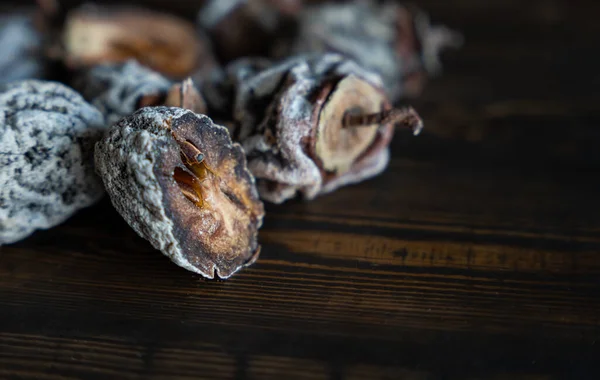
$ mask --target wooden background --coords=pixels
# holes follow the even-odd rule
[[[427,122],[423,135],[415,138],[399,132],[392,144],[393,158],[387,172],[376,179],[344,189],[310,203],[297,202],[267,207],[268,217],[259,237],[264,247],[259,262],[225,282],[206,281],[174,265],[126,226],[107,201],[84,211],[60,227],[38,233],[20,243],[0,248],[0,378],[24,379],[163,379],[170,378],[259,379],[600,379],[600,207],[598,175],[600,164],[599,22],[600,5],[595,1],[433,0],[420,2],[434,18],[464,32],[467,44],[461,51],[445,55],[445,75],[432,80],[421,98],[412,102]],[[191,4],[184,0],[173,0],[171,6],[182,11]]]

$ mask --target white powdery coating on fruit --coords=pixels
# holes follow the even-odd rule
[[[238,123],[239,132],[238,139],[243,142],[257,129],[257,125],[262,121],[257,119],[251,104],[259,98],[271,98],[286,76],[294,69],[301,80],[310,82],[316,85],[313,76],[318,77],[322,75],[333,67],[342,62],[346,61],[342,56],[335,54],[308,54],[289,58],[268,67],[263,61],[256,67],[250,68],[251,61],[246,59],[239,60],[229,65],[226,71],[227,79],[235,93],[233,103],[233,117]],[[290,114],[293,120],[302,114],[297,114],[291,109],[285,112]],[[348,68],[349,72],[353,68]]]
[[[312,106],[306,99],[315,84],[310,81],[306,81],[291,88],[282,98],[282,102],[289,105],[286,109],[286,114],[291,116],[287,118],[279,118],[277,128],[277,139],[279,143],[279,149],[283,160],[277,159],[250,159],[248,165],[252,173],[259,179],[266,179],[284,184],[289,188],[282,192],[275,192],[265,191],[264,187],[258,187],[262,198],[274,203],[280,203],[294,196],[297,191],[301,191],[306,198],[311,199],[317,195],[320,189],[322,181],[320,171],[317,165],[306,153],[301,150],[301,141],[311,135],[312,127],[311,119]],[[252,152],[253,148],[250,144],[242,144],[248,152]],[[290,129],[284,126],[289,123],[293,123],[295,127]]]
[[[142,97],[152,95],[165,95],[172,85],[171,81],[159,74],[141,65],[136,60],[130,60],[124,63],[98,65],[86,71],[75,86],[81,92],[83,96],[104,114],[108,125],[112,125],[124,117],[132,114],[137,110],[139,101]]]
[[[44,75],[44,67],[41,56],[42,42],[41,36],[35,29],[33,24],[31,15],[18,14],[7,14],[0,16],[0,50],[2,53],[0,56],[0,83],[4,83],[17,80],[40,78]]]
[[[103,195],[101,180],[95,175],[93,167],[93,144],[102,137],[105,129],[102,114],[86,102],[79,94],[62,84],[35,80],[10,83],[0,87],[0,244],[12,243],[22,239],[39,229],[47,229],[63,222],[78,210],[94,203]]]
[[[304,150],[303,142],[312,139],[313,129],[317,122],[314,118],[314,105],[311,101],[311,95],[320,90],[325,78],[354,75],[377,87],[382,88],[381,78],[375,73],[362,69],[359,65],[336,54],[317,54],[291,58],[248,79],[238,90],[236,102],[236,116],[241,126],[240,139],[248,157],[248,166],[258,181],[259,192],[262,198],[273,203],[281,203],[293,197],[299,192],[307,199],[312,199],[321,193],[330,191],[346,183],[353,183],[377,174],[383,170],[387,164],[385,157],[381,156],[380,161],[365,166],[364,171],[345,175],[329,184],[324,189],[321,170],[311,156]],[[274,147],[265,140],[264,133],[266,120],[258,120],[252,105],[258,94],[272,94],[285,78],[284,91],[276,95],[275,103],[279,109],[275,130],[277,143]],[[277,183],[276,190],[270,190],[265,181]]]
[[[177,240],[173,234],[174,225],[165,212],[163,201],[164,194],[153,170],[157,159],[163,152],[158,147],[162,144],[166,144],[172,139],[164,124],[166,117],[164,112],[154,111],[150,108],[143,108],[143,117],[138,119],[126,118],[110,128],[106,138],[96,144],[95,159],[97,171],[102,178],[113,205],[126,221],[139,235],[147,240],[176,264],[188,270],[207,276],[189,262],[184,256]],[[175,119],[190,111],[179,110],[170,114]],[[133,121],[138,121],[143,127],[128,124]]]
[[[208,117],[181,108],[149,107],[142,109],[111,127],[106,137],[96,145],[95,158],[98,172],[102,178],[113,205],[126,221],[139,235],[147,240],[177,265],[210,279],[214,278],[215,274],[222,279],[226,279],[242,268],[253,263],[247,261],[225,274],[215,262],[193,264],[185,257],[184,248],[174,234],[175,225],[168,215],[165,206],[165,192],[157,178],[156,167],[159,157],[167,155],[169,149],[174,149],[175,142],[168,127],[168,120],[174,121],[189,114],[194,115],[210,125],[212,133],[228,132],[225,127],[214,124]],[[220,147],[235,150],[240,156],[242,148],[227,137],[229,145]],[[254,179],[245,167],[244,171],[253,185]],[[257,228],[262,224],[262,214],[257,222]],[[172,182],[172,173],[164,173]]]

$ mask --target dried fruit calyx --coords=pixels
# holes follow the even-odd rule
[[[209,278],[227,278],[241,268],[254,262],[258,255],[257,232],[262,223],[264,211],[255,187],[254,179],[248,170],[241,146],[232,142],[226,129],[213,123],[209,118],[180,108],[152,107],[143,109],[117,123],[96,147],[96,165],[114,206],[135,230],[180,266]]]
[[[67,16],[63,34],[63,44],[65,60],[68,66],[75,68],[103,63],[118,63],[133,59],[148,67],[172,78],[183,78],[199,70],[207,70],[215,64],[206,39],[200,37],[193,24],[170,15],[154,12],[144,9],[94,6],[87,4],[71,12]]]

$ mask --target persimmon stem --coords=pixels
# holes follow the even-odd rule
[[[398,124],[410,128],[414,135],[418,135],[421,131],[423,127],[423,121],[417,113],[412,107],[407,107],[409,108],[397,109],[397,108],[374,113],[365,114],[348,112],[344,115],[342,123],[344,128],[351,128],[369,126],[375,124],[387,124],[391,123],[395,125]]]

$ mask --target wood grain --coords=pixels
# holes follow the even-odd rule
[[[260,261],[226,281],[206,281],[174,265],[127,227],[106,199],[55,229],[39,232],[23,242],[0,248],[0,378],[31,379],[415,379],[516,379],[520,380],[597,379],[600,375],[600,214],[598,96],[598,5],[593,1],[540,0],[528,2],[510,0],[420,1],[436,20],[464,31],[467,43],[462,50],[445,55],[445,75],[431,80],[423,96],[410,102],[421,112],[426,124],[421,137],[400,130],[392,144],[393,158],[384,175],[309,202],[293,201],[281,206],[269,205],[260,238],[263,248]],[[176,0],[170,6],[185,13],[194,4]]]

